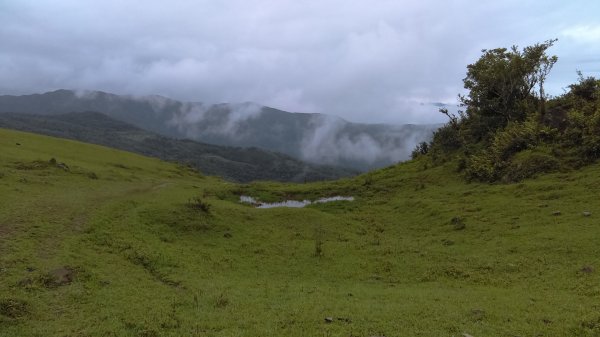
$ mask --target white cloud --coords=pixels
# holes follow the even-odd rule
[[[562,31],[561,35],[578,43],[600,43],[600,24],[596,25],[579,25],[565,29]]]

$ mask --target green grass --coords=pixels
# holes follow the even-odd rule
[[[0,129],[0,336],[437,336],[600,336],[600,237],[598,193],[600,186],[600,165],[593,165],[576,172],[552,174],[510,185],[465,184],[451,166],[428,168],[418,161],[401,164],[355,178],[333,182],[295,185],[267,183],[236,185],[194,173],[189,169],[128,153],[81,143]],[[313,205],[303,209],[257,209],[236,202],[241,193],[270,201],[343,195],[356,197],[356,201]],[[70,270],[73,280],[57,282],[56,269]],[[196,198],[209,205],[208,212],[190,205]],[[52,158],[69,166],[69,172],[48,161]]]

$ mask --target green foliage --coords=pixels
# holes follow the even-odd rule
[[[600,158],[600,105],[593,111],[589,111],[587,114],[580,110],[572,110],[569,115],[570,126],[566,133],[568,136],[567,142],[571,145],[578,147],[581,158],[586,162],[590,162]],[[600,95],[600,90],[597,91]]]
[[[495,133],[491,146],[490,152],[494,153],[494,158],[498,161],[506,161],[513,155],[521,151],[536,145],[537,139],[537,134],[536,123],[532,121],[530,121],[523,123],[514,123],[509,125],[501,131]]]
[[[533,150],[525,150],[515,155],[504,171],[502,180],[506,182],[516,182],[528,178],[536,176],[542,173],[552,172],[560,169],[561,163],[556,157],[546,152]]]
[[[498,171],[502,168],[497,167],[502,163],[497,163],[493,161],[493,157],[485,153],[482,153],[470,156],[465,162],[465,166],[464,168],[465,174],[468,180],[474,180],[486,182],[492,182],[496,180],[498,175]]]
[[[492,182],[497,180],[506,173],[504,171],[510,164],[511,157],[515,154],[536,145],[537,141],[536,136],[536,123],[532,121],[524,123],[512,123],[502,130],[495,133],[492,141],[489,147],[468,157],[467,162],[467,166],[465,170],[466,176],[469,180],[476,180]]]
[[[434,163],[438,164],[456,159],[460,171],[464,172],[466,179],[472,181],[494,182],[499,181],[514,182],[545,172],[578,167],[589,164],[600,158],[600,81],[592,77],[585,77],[579,72],[579,82],[569,86],[570,91],[561,96],[550,99],[545,95],[543,86],[546,78],[556,61],[557,57],[546,55],[546,51],[556,40],[527,47],[520,51],[515,47],[485,50],[479,60],[468,66],[467,76],[464,81],[468,94],[459,98],[466,110],[455,116],[443,111],[451,120],[436,133],[429,147],[429,156]]]
[[[579,82],[574,84],[569,85],[570,92],[569,90],[568,96],[575,98],[575,102],[583,100],[585,102],[597,102],[600,98],[600,80],[593,77],[584,77],[580,70],[579,72],[578,70]]]
[[[478,121],[477,128],[483,129],[485,133],[492,132],[505,126],[510,122],[525,121],[537,102],[545,100],[543,89],[545,78],[557,60],[557,56],[546,56],[546,50],[551,47],[556,40],[550,40],[543,43],[529,46],[520,51],[515,45],[511,49],[501,48],[489,50],[483,50],[483,54],[478,61],[467,66],[467,77],[463,80],[465,89],[470,90],[466,96],[459,96],[464,106],[468,117],[476,117]],[[537,85],[540,90],[540,96],[536,99],[534,91]]]
[[[425,142],[422,142],[418,144],[417,145],[413,150],[411,154],[411,158],[414,159],[418,158],[419,156],[426,155],[429,151],[429,143]]]
[[[450,123],[443,126],[434,133],[432,142],[429,146],[429,152],[433,161],[439,163],[448,160],[454,152],[461,148],[463,144],[461,140],[458,127]]]

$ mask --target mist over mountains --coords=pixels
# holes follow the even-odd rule
[[[182,102],[159,96],[124,96],[96,91],[82,91],[59,90],[42,94],[15,96],[0,96],[0,112],[23,113],[46,115],[53,115],[71,112],[97,111],[113,118],[168,137],[190,139],[212,144],[245,147],[256,147],[283,153],[311,163],[342,166],[360,170],[366,170],[385,166],[409,158],[411,151],[418,142],[429,140],[440,124],[422,125],[395,125],[351,123],[340,118],[324,114],[292,113],[248,102],[236,104],[204,104],[200,102]]]
[[[302,182],[332,180],[355,175],[354,171],[337,167],[331,167],[306,163],[283,154],[252,147],[247,148],[222,146],[202,143],[186,139],[182,140],[161,136],[155,133],[138,128],[124,122],[118,121],[98,112],[73,112],[73,113],[50,115],[34,115],[22,113],[0,113],[0,127],[70,139],[101,145],[191,166],[199,170],[204,174],[219,176],[230,181],[245,183],[258,180],[265,180],[289,182]]]

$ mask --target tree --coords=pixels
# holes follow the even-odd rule
[[[583,73],[578,70],[577,73],[579,82],[568,86],[570,90],[569,94],[585,101],[593,101],[599,98],[598,94],[600,91],[600,80],[593,77],[584,77]]]
[[[482,50],[483,54],[476,62],[467,66],[467,75],[463,81],[465,89],[470,90],[466,96],[459,95],[460,104],[466,108],[465,118],[471,128],[476,128],[470,133],[478,135],[489,135],[494,131],[505,126],[512,121],[524,121],[532,111],[539,111],[543,114],[545,110],[544,104],[545,96],[543,87],[546,77],[557,60],[556,56],[546,56],[546,50],[552,46],[556,40],[549,40],[543,43],[527,47],[520,52],[516,45],[509,49],[505,48],[500,48],[489,50]],[[535,88],[539,89],[537,94]],[[540,109],[535,109],[536,105]]]

